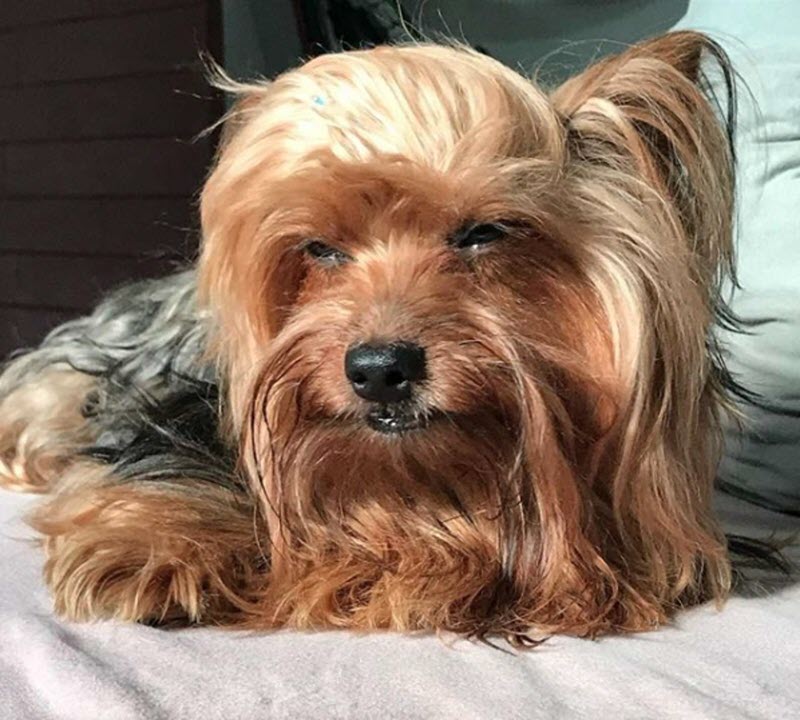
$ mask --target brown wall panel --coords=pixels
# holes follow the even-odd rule
[[[0,0],[0,301],[0,358],[18,346],[36,343],[51,327],[91,308],[108,289],[135,278],[163,275],[190,261],[197,251],[197,196],[213,153],[213,140],[189,141],[219,116],[222,102],[205,85],[199,55],[203,50],[219,51],[221,39],[219,0]]]
[[[19,66],[19,45],[15,37],[9,33],[0,33],[0,87],[12,85],[17,83],[20,75]]]
[[[138,77],[108,78],[55,85],[24,86],[0,88],[0,140],[8,142],[136,136],[173,137],[188,140],[209,126],[216,117],[216,104],[201,73],[195,70]]]
[[[61,21],[84,17],[92,16],[95,10],[93,0],[3,0],[0,4],[0,30],[12,30],[22,26],[47,22]],[[109,5],[114,3],[105,3]]]
[[[28,255],[6,254],[0,263],[0,305],[15,307],[38,307],[60,310],[66,309],[80,311],[90,309],[99,299],[105,290],[118,286],[129,280],[162,275],[170,269],[160,260],[89,256],[91,257],[66,257],[56,256],[34,257]]]
[[[5,176],[3,189],[8,196],[50,196],[55,195],[74,196],[189,195],[197,191],[204,175],[209,156],[209,149],[205,140],[198,143],[183,142],[168,138],[135,138],[129,139],[99,140],[10,145],[5,148]]]
[[[56,311],[26,308],[4,307],[0,306],[0,347],[7,348],[7,351],[19,349],[33,346],[41,340],[47,332],[59,324],[74,317],[74,313],[69,311]]]
[[[151,73],[197,65],[199,51],[202,47],[198,42],[197,28],[204,27],[207,20],[205,2],[193,5],[144,13],[93,19],[82,22],[66,22],[61,24],[21,28],[17,35],[19,54],[19,83],[26,84],[104,77],[137,73]]]
[[[0,200],[0,263],[4,253],[51,253],[81,255],[153,256],[182,257],[190,256],[197,241],[198,220],[195,204],[191,198],[148,198],[132,197],[103,199],[83,198],[31,198],[20,200]]]

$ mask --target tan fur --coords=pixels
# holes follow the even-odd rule
[[[42,534],[45,553],[45,578],[53,593],[56,611],[73,621],[106,618],[144,622],[229,622],[245,603],[246,589],[254,587],[260,560],[252,516],[234,495],[221,489],[206,488],[194,495],[167,483],[138,484],[116,482],[105,467],[84,462],[73,465],[54,494],[32,514],[31,525]]]
[[[48,577],[60,611],[74,618],[109,616],[140,620],[181,618],[254,627],[434,629],[525,638],[531,629],[585,635],[656,628],[681,606],[728,594],[730,573],[724,540],[711,511],[710,495],[721,448],[720,421],[728,405],[708,346],[723,277],[732,269],[732,164],[728,142],[698,84],[700,55],[719,49],[697,33],[674,33],[603,61],[550,95],[488,57],[462,49],[421,45],[324,56],[269,83],[230,87],[243,97],[232,111],[220,153],[202,196],[203,248],[198,271],[202,306],[214,318],[211,354],[224,378],[224,425],[260,506],[259,537],[270,557],[261,568],[250,516],[214,491],[172,493],[171,487],[116,483],[96,467],[74,466],[61,488],[36,514],[35,525],[46,537]],[[363,425],[364,404],[351,390],[342,370],[345,350],[356,341],[410,339],[427,349],[430,378],[419,388],[419,405],[438,414],[428,429],[397,437],[381,437]],[[446,241],[465,221],[515,220],[510,236],[470,260],[456,253]],[[303,255],[303,243],[319,237],[353,258],[340,268],[322,268]]]
[[[90,441],[91,432],[81,412],[85,399],[95,382],[90,376],[68,369],[52,369],[6,395],[0,402],[0,486],[13,490],[28,492],[46,492],[50,486],[73,461],[75,453]]]

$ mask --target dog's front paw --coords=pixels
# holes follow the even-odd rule
[[[33,527],[42,534],[46,558],[43,575],[53,594],[56,612],[70,620],[114,619],[161,625],[207,623],[228,624],[235,623],[245,602],[241,598],[256,579],[252,517],[233,502],[229,494],[213,489],[195,488],[194,494],[170,485],[122,482],[110,475],[107,466],[84,463],[71,467],[56,494],[40,505],[30,519]]]
[[[196,567],[184,565],[181,558],[148,557],[139,546],[133,546],[127,539],[111,536],[99,537],[90,530],[46,541],[47,557],[44,577],[52,592],[56,612],[68,620],[79,621],[113,619],[157,625],[185,625],[199,622],[205,617],[206,605],[202,578]]]
[[[91,441],[91,430],[81,410],[86,396],[95,382],[93,378],[78,372],[58,369],[50,371],[32,379],[13,390],[0,400],[0,487],[25,492],[47,492],[73,461],[81,448]]]

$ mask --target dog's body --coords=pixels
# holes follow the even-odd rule
[[[45,539],[46,571],[59,611],[74,619],[111,616],[149,622],[176,620],[254,626],[442,629],[523,637],[531,629],[587,635],[652,628],[685,603],[726,596],[730,575],[724,540],[711,514],[710,495],[720,451],[727,376],[713,337],[714,317],[727,316],[719,291],[732,266],[731,226],[733,185],[731,143],[700,87],[700,55],[710,53],[731,76],[720,48],[699,34],[678,33],[635,47],[588,70],[549,96],[498,63],[466,50],[426,46],[386,48],[321,58],[266,85],[247,86],[226,127],[219,159],[202,195],[204,247],[197,270],[121,290],[87,317],[56,330],[40,348],[11,362],[0,380],[0,472],[6,485],[49,493],[32,520]]]

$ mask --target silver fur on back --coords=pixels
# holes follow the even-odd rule
[[[52,331],[37,349],[19,353],[9,361],[0,376],[0,400],[50,368],[70,369],[92,376],[98,380],[85,399],[82,411],[96,441],[83,454],[113,466],[113,473],[118,479],[174,481],[192,478],[240,489],[240,480],[235,477],[233,452],[219,437],[219,396],[215,367],[205,359],[207,317],[195,305],[195,271],[187,271],[156,280],[146,280],[123,287],[106,298],[91,315],[68,322]]]
[[[171,373],[206,381],[213,380],[213,371],[199,361],[205,344],[205,321],[195,307],[195,271],[188,271],[159,279],[141,281],[121,288],[110,295],[89,315],[66,323],[54,329],[37,349],[18,353],[9,363],[0,377],[0,398],[29,377],[55,365],[65,364],[79,371],[94,375],[112,377],[121,384],[148,387],[168,381]]]

